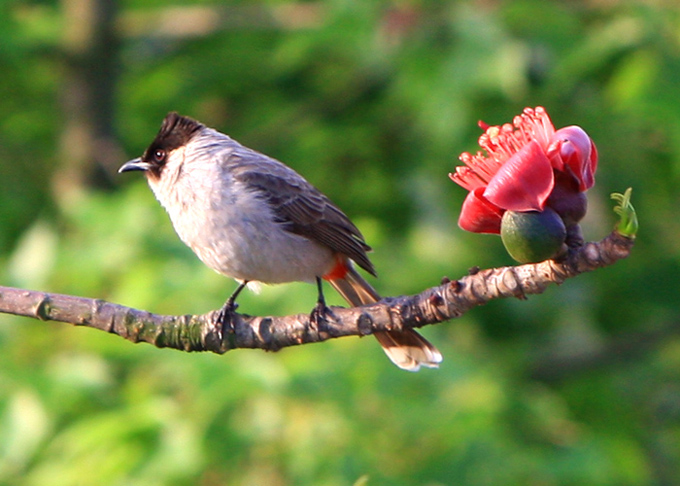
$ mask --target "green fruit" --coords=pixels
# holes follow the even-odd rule
[[[553,210],[547,207],[542,211],[517,212],[506,211],[503,216],[501,224],[501,238],[508,253],[517,261],[521,263],[534,263],[555,257],[564,251],[564,244],[566,236],[566,231],[564,223],[558,214]]]

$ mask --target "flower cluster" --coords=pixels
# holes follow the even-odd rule
[[[466,198],[459,219],[459,227],[470,232],[501,234],[503,217],[508,210],[517,213],[555,212],[568,231],[585,215],[587,204],[584,192],[593,186],[598,157],[595,145],[583,129],[577,126],[571,126],[556,130],[544,108],[538,107],[534,109],[527,108],[509,124],[498,126],[488,126],[480,121],[480,126],[484,131],[478,142],[483,150],[474,155],[463,153],[459,158],[465,165],[457,168],[450,176],[452,180],[470,192]]]

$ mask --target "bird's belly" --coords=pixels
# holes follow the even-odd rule
[[[314,282],[316,276],[321,277],[331,269],[335,262],[333,252],[327,247],[299,235],[286,231],[280,223],[274,222],[269,214],[250,213],[248,217],[238,214],[230,218],[223,208],[218,214],[199,219],[189,216],[193,224],[174,224],[180,237],[206,265],[219,273],[240,280],[259,281],[265,283],[282,283],[296,281]]]

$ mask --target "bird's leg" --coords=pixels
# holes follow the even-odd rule
[[[321,278],[317,277],[316,278],[317,287],[318,291],[318,295],[317,302],[310,315],[310,323],[314,329],[318,330],[319,326],[317,324],[322,323],[326,320],[326,317],[329,313],[332,317],[332,311],[326,306],[325,299],[323,293],[323,287]]]
[[[226,335],[227,331],[233,330],[232,319],[234,312],[238,306],[235,302],[235,300],[248,283],[248,281],[242,281],[239,285],[227,300],[218,313],[216,319],[216,324],[220,324],[221,328],[222,336]]]

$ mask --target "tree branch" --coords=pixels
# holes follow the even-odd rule
[[[442,285],[427,289],[417,295],[385,298],[375,304],[349,309],[333,306],[326,320],[315,326],[311,324],[308,313],[279,317],[259,317],[235,314],[232,323],[234,329],[220,340],[220,327],[214,323],[217,310],[201,315],[165,316],[138,310],[101,300],[26,290],[0,286],[0,312],[91,327],[118,335],[133,342],[146,342],[159,347],[168,347],[185,351],[208,351],[220,354],[232,349],[243,348],[258,348],[275,351],[284,347],[322,341],[343,336],[363,336],[379,331],[408,329],[439,323],[461,316],[471,309],[494,299],[513,297],[524,299],[531,294],[541,294],[551,283],[560,284],[569,278],[610,265],[628,256],[635,242],[615,231],[600,242],[590,243],[571,251],[563,261],[548,260],[541,263],[476,271],[456,281],[445,280]]]

